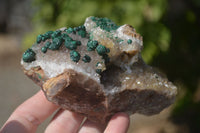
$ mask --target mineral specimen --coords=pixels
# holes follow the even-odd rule
[[[163,75],[144,63],[140,55],[143,45],[142,37],[138,34],[132,26],[126,24],[118,27],[114,22],[106,18],[88,17],[85,22],[84,25],[73,28],[62,28],[55,31],[49,31],[44,34],[37,35],[36,43],[24,53],[21,61],[25,74],[41,87],[48,100],[59,105],[63,108],[79,113],[85,116],[90,120],[95,122],[104,123],[110,119],[112,115],[118,112],[125,112],[129,114],[138,113],[149,115],[157,114],[174,102],[177,92],[177,88]]]

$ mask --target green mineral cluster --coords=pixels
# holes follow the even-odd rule
[[[85,55],[82,59],[82,61],[86,62],[84,63],[89,63],[91,61],[91,57],[87,55]]]
[[[68,34],[75,33],[74,29],[70,27],[69,28],[65,30]]]
[[[60,37],[57,37],[53,38],[51,45],[48,47],[50,50],[58,50],[59,49],[63,42],[63,38],[59,36]]]
[[[73,50],[71,51],[70,52],[70,57],[72,61],[77,62],[80,60],[80,55],[77,51]]]
[[[110,49],[105,47],[105,46],[102,45],[97,42],[99,41],[93,40],[89,40],[87,44],[87,50],[90,51],[94,51],[96,48],[96,52],[101,56],[103,57],[101,58],[105,60],[105,63],[108,63],[110,59],[109,58],[107,54],[108,53],[110,52]]]
[[[61,31],[59,30],[55,31],[51,34],[52,39],[53,39],[60,36],[61,35]]]
[[[23,57],[22,57],[24,62],[29,62],[29,63],[35,60],[35,56],[36,54],[33,50],[29,48],[30,49],[27,49],[23,55]]]
[[[102,56],[110,52],[110,50],[104,46],[102,45],[98,45],[96,48],[97,53]]]
[[[119,26],[118,26],[111,20],[107,18],[103,18],[91,17],[92,21],[96,23],[97,27],[99,27],[104,30],[108,32],[112,31],[113,30],[117,30]]]
[[[50,42],[46,42],[44,47],[41,48],[41,51],[44,53],[46,53],[48,48],[50,47],[51,43]]]
[[[72,30],[79,33],[77,34],[79,35],[83,38],[87,37],[86,36],[86,30],[84,25],[76,27]]]
[[[90,51],[94,51],[98,45],[98,41],[94,40],[95,41],[89,40],[87,44],[87,50]]]
[[[82,26],[74,27],[75,28],[70,27],[62,31],[60,30],[53,31],[49,31],[43,34],[39,34],[36,39],[37,46],[38,45],[45,45],[41,47],[41,52],[45,54],[48,50],[50,50],[54,51],[59,50],[61,46],[64,46],[71,51],[69,53],[71,61],[77,62],[76,63],[80,61],[80,58],[84,63],[88,63],[92,60],[90,56],[86,54],[82,57],[81,56],[77,49],[80,45],[81,47],[81,41],[72,39],[71,36],[72,34],[77,35],[82,37],[80,38],[84,38],[88,39],[87,45],[86,47],[87,51],[90,51],[97,52],[99,56],[101,56],[103,60],[104,58],[105,63],[108,63],[110,59],[109,58],[108,53],[111,51],[103,45],[99,44],[98,40],[93,40],[92,36],[94,36],[90,33],[87,33],[84,25],[80,25]],[[104,30],[108,32],[113,31],[111,30],[116,30],[118,27],[115,23],[110,20],[111,19],[103,18],[91,17],[91,20],[95,22],[97,27],[99,27]],[[32,49],[28,49],[23,55],[23,61],[29,63],[35,60],[35,56],[36,54]],[[100,69],[96,69],[96,72],[99,74],[103,71]]]
[[[67,37],[64,37],[65,41],[64,45],[66,45],[64,46],[70,50],[76,50],[79,45],[80,47],[81,43],[82,42],[74,40],[68,36],[69,37],[65,36]]]
[[[36,41],[38,44],[42,41],[47,41],[45,40],[50,39],[53,32],[54,31],[49,31],[44,34],[42,34],[38,35]]]

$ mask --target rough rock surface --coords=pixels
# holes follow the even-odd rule
[[[173,103],[178,90],[165,76],[144,63],[140,55],[143,45],[142,37],[138,34],[132,26],[128,25],[117,26],[114,22],[106,18],[88,17],[83,26],[72,28],[64,28],[54,31],[49,31],[44,34],[38,35],[36,43],[24,53],[21,62],[25,74],[41,87],[48,100],[59,105],[63,108],[82,114],[88,117],[88,119],[95,122],[104,123],[108,121],[112,115],[118,112],[125,112],[129,114],[138,113],[149,115],[157,114],[158,113]]]

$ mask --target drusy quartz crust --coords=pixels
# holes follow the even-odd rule
[[[152,115],[158,113],[173,103],[178,90],[175,85],[159,72],[153,68],[145,64],[141,57],[141,53],[143,46],[142,36],[137,33],[133,27],[127,24],[119,26],[111,20],[107,18],[88,17],[83,25],[75,27],[64,27],[53,31],[49,31],[39,34],[36,38],[35,44],[30,48],[24,52],[21,61],[25,74],[41,87],[47,99],[52,102],[64,108],[86,116],[89,120],[100,123],[106,123],[116,112],[124,112],[130,115],[135,113],[139,113],[147,115]]]

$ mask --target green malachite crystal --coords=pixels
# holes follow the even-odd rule
[[[65,47],[71,50],[76,50],[78,45],[77,46],[77,41],[65,41],[64,46],[65,44]]]
[[[98,41],[94,40],[95,41],[88,41],[87,46],[87,50],[90,51],[94,51],[98,45]]]
[[[46,42],[45,44],[45,48],[46,46],[48,49],[51,44],[51,42]]]
[[[34,61],[35,60],[35,56],[36,54],[33,50],[29,48],[30,49],[28,49],[24,52],[23,57],[22,57],[24,62],[29,62],[27,63]]]
[[[70,27],[69,28],[65,30],[68,34],[75,32],[74,31],[74,29]]]
[[[78,36],[79,34],[82,38],[86,37],[86,31],[82,30],[79,30],[78,32]]]
[[[101,62],[97,62],[96,65],[97,68],[98,66],[100,63]]]
[[[62,44],[63,43],[63,39],[61,37],[57,37],[53,39],[51,44],[48,48],[52,50],[58,50]]]
[[[81,45],[81,41],[76,41],[76,43],[79,47]]]
[[[89,63],[91,60],[90,56],[86,55],[82,58],[82,61],[86,62],[84,63]]]
[[[98,45],[96,48],[97,53],[102,56],[102,55],[106,55],[105,54],[110,52],[110,50],[106,48],[106,47],[102,45]]]
[[[96,69],[96,73],[101,74],[102,72],[102,70],[100,69]]]
[[[74,40],[70,37],[65,37],[64,40],[67,41],[71,41]]]
[[[104,58],[105,63],[109,63],[110,61],[110,59],[108,55],[106,54],[105,53],[102,57],[103,60]]]
[[[127,41],[128,44],[131,44],[132,42],[131,38],[130,40],[129,38]]]
[[[61,36],[63,40],[64,38],[64,40],[70,37],[68,35],[67,33],[62,33]]]
[[[118,27],[114,22],[107,18],[103,18],[91,17],[92,21],[94,21],[96,23],[97,27],[99,27],[104,30],[110,32],[110,31],[118,29],[119,25]]]
[[[42,35],[41,34],[37,36],[36,42],[39,43],[42,41]]]
[[[51,34],[52,39],[53,39],[60,36],[61,35],[61,31],[59,30],[55,31]]]
[[[48,52],[47,51],[47,46],[46,48],[45,46],[41,48],[41,51],[44,53]]]
[[[77,51],[73,50],[71,51],[70,52],[70,57],[72,61],[77,62],[80,60],[80,55]]]

